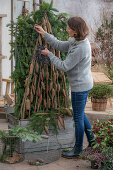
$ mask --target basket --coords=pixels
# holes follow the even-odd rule
[[[92,106],[92,110],[97,111],[105,111],[106,109],[107,103],[107,99],[101,99],[91,98]]]

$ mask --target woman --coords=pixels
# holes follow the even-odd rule
[[[90,90],[93,86],[93,81],[91,73],[91,47],[88,39],[86,38],[89,34],[89,29],[86,23],[82,18],[78,17],[72,17],[68,19],[67,30],[69,37],[68,41],[60,41],[53,36],[44,31],[42,27],[38,25],[34,26],[35,30],[42,35],[46,42],[51,45],[54,49],[56,49],[60,51],[67,51],[68,53],[66,59],[63,61],[57,57],[51,52],[46,48],[46,49],[41,51],[42,55],[47,55],[50,59],[51,63],[57,68],[62,71],[67,72],[69,83],[71,87],[71,99],[73,111],[73,116],[75,124],[75,143],[74,147],[71,151],[65,152],[62,153],[62,156],[69,158],[70,158],[78,156],[82,153],[83,149],[83,142],[84,130],[85,132],[89,143],[88,147],[92,145],[92,140],[94,139],[94,135],[90,132],[91,129],[91,125],[89,121],[84,112],[88,94]]]

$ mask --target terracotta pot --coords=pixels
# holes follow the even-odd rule
[[[97,111],[105,111],[106,109],[107,103],[107,99],[97,99],[92,97],[91,99],[92,105],[92,110]]]

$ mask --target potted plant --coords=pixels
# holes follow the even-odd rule
[[[98,148],[100,151],[100,155],[95,157],[96,160],[98,164],[98,166],[104,169],[111,170],[109,169],[113,169],[113,118],[110,118],[110,119],[101,121],[97,120],[98,121],[94,121],[92,130],[96,137],[96,141],[97,141]]]
[[[81,157],[87,159],[91,161],[91,168],[96,169],[100,168],[102,170],[109,170],[113,169],[113,120],[111,117],[111,119],[100,121],[98,120],[93,122],[93,126],[92,131],[95,135],[95,140],[96,138],[97,144],[93,147],[88,147],[85,152],[84,151]]]
[[[113,89],[110,85],[104,84],[97,84],[99,85],[94,85],[94,86],[91,90],[89,94],[89,97],[91,97],[92,106],[92,110],[99,111],[104,111],[106,110],[107,100],[113,93]]]

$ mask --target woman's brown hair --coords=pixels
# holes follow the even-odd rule
[[[77,35],[75,35],[76,40],[81,41],[79,40],[84,40],[89,34],[89,30],[88,26],[84,20],[80,17],[72,17],[68,19],[68,26],[73,30],[77,32]]]

